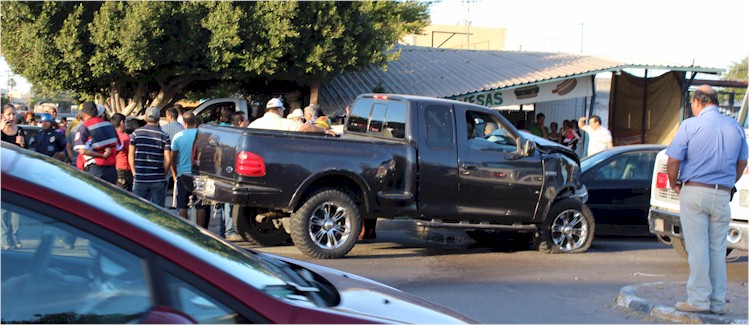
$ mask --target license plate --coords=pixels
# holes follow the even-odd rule
[[[210,197],[214,195],[215,191],[215,184],[214,180],[211,179],[207,179],[205,185],[204,192],[204,196]]]
[[[654,230],[658,232],[663,232],[664,230],[664,221],[660,219],[658,219],[654,221]]]

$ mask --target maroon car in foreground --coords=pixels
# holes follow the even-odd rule
[[[434,324],[477,323],[473,319],[385,285],[348,273],[308,263],[242,249],[189,222],[113,186],[45,156],[3,143],[1,148],[3,243],[13,242],[9,249],[2,251],[2,323],[293,323],[316,324],[411,323]],[[18,241],[12,242],[14,227]]]

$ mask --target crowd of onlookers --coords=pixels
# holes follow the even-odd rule
[[[583,137],[582,131],[587,133],[589,138],[588,143],[587,155],[592,155],[607,149],[614,147],[613,140],[611,133],[608,129],[602,126],[601,118],[595,115],[588,118],[588,126],[586,123],[586,117],[581,117],[578,121],[572,120],[563,120],[561,130],[556,122],[551,122],[548,128],[545,124],[546,116],[542,113],[536,114],[536,122],[526,127],[526,120],[519,120],[516,125],[517,130],[530,133],[543,138],[563,145],[573,150],[576,150]]]
[[[200,118],[189,112],[184,112],[180,104],[166,109],[166,124],[160,125],[160,110],[155,107],[147,108],[142,120],[128,118],[117,112],[107,119],[104,106],[88,102],[82,104],[78,115],[70,123],[64,118],[58,119],[56,109],[50,108],[38,118],[30,111],[21,118],[17,117],[16,108],[12,105],[3,106],[0,124],[2,140],[55,158],[67,163],[163,207],[176,208],[181,217],[188,218],[188,207],[196,207],[196,223],[207,229],[211,209],[222,219],[220,235],[232,241],[241,241],[241,237],[234,231],[229,208],[222,204],[211,206],[201,205],[191,194],[191,182],[184,182],[184,174],[190,171],[191,163],[190,158],[197,125],[201,123]],[[2,249],[20,248],[22,244],[17,239],[19,217],[4,212],[2,218]],[[227,120],[238,126],[247,125],[243,112],[230,112]],[[23,124],[41,128],[34,138],[34,142],[29,141]],[[166,204],[169,185],[173,185],[171,205]]]
[[[577,148],[577,145],[582,136],[581,131],[576,121],[572,120],[564,120],[562,123],[562,128],[560,128],[557,122],[553,122],[546,126],[545,124],[546,116],[542,113],[538,113],[536,116],[536,122],[526,127],[524,119],[519,121],[516,126],[520,131],[528,132],[537,136],[566,146],[574,150]]]

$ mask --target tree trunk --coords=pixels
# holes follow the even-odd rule
[[[121,96],[124,85],[119,83],[114,83],[110,85],[109,93],[109,97],[106,102],[110,114],[120,113],[126,116],[135,116],[139,115],[144,111],[143,102],[146,89],[146,82],[141,82],[137,84],[133,97],[125,98]]]
[[[311,80],[310,87],[310,105],[317,104],[319,104],[319,78],[314,78]]]
[[[175,97],[182,93],[183,89],[193,80],[189,77],[184,76],[180,76],[170,81],[165,83],[159,83],[161,87],[157,94],[151,102],[149,106],[154,106],[162,109],[168,105],[173,101]]]

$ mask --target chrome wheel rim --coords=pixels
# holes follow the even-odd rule
[[[589,225],[581,212],[573,209],[567,209],[557,215],[552,223],[550,231],[550,236],[552,241],[555,246],[562,251],[572,251],[581,248],[584,244],[588,236]]]
[[[314,209],[309,219],[309,234],[311,239],[318,247],[326,249],[334,249],[343,246],[351,235],[351,218],[347,209],[330,202],[325,202]]]

